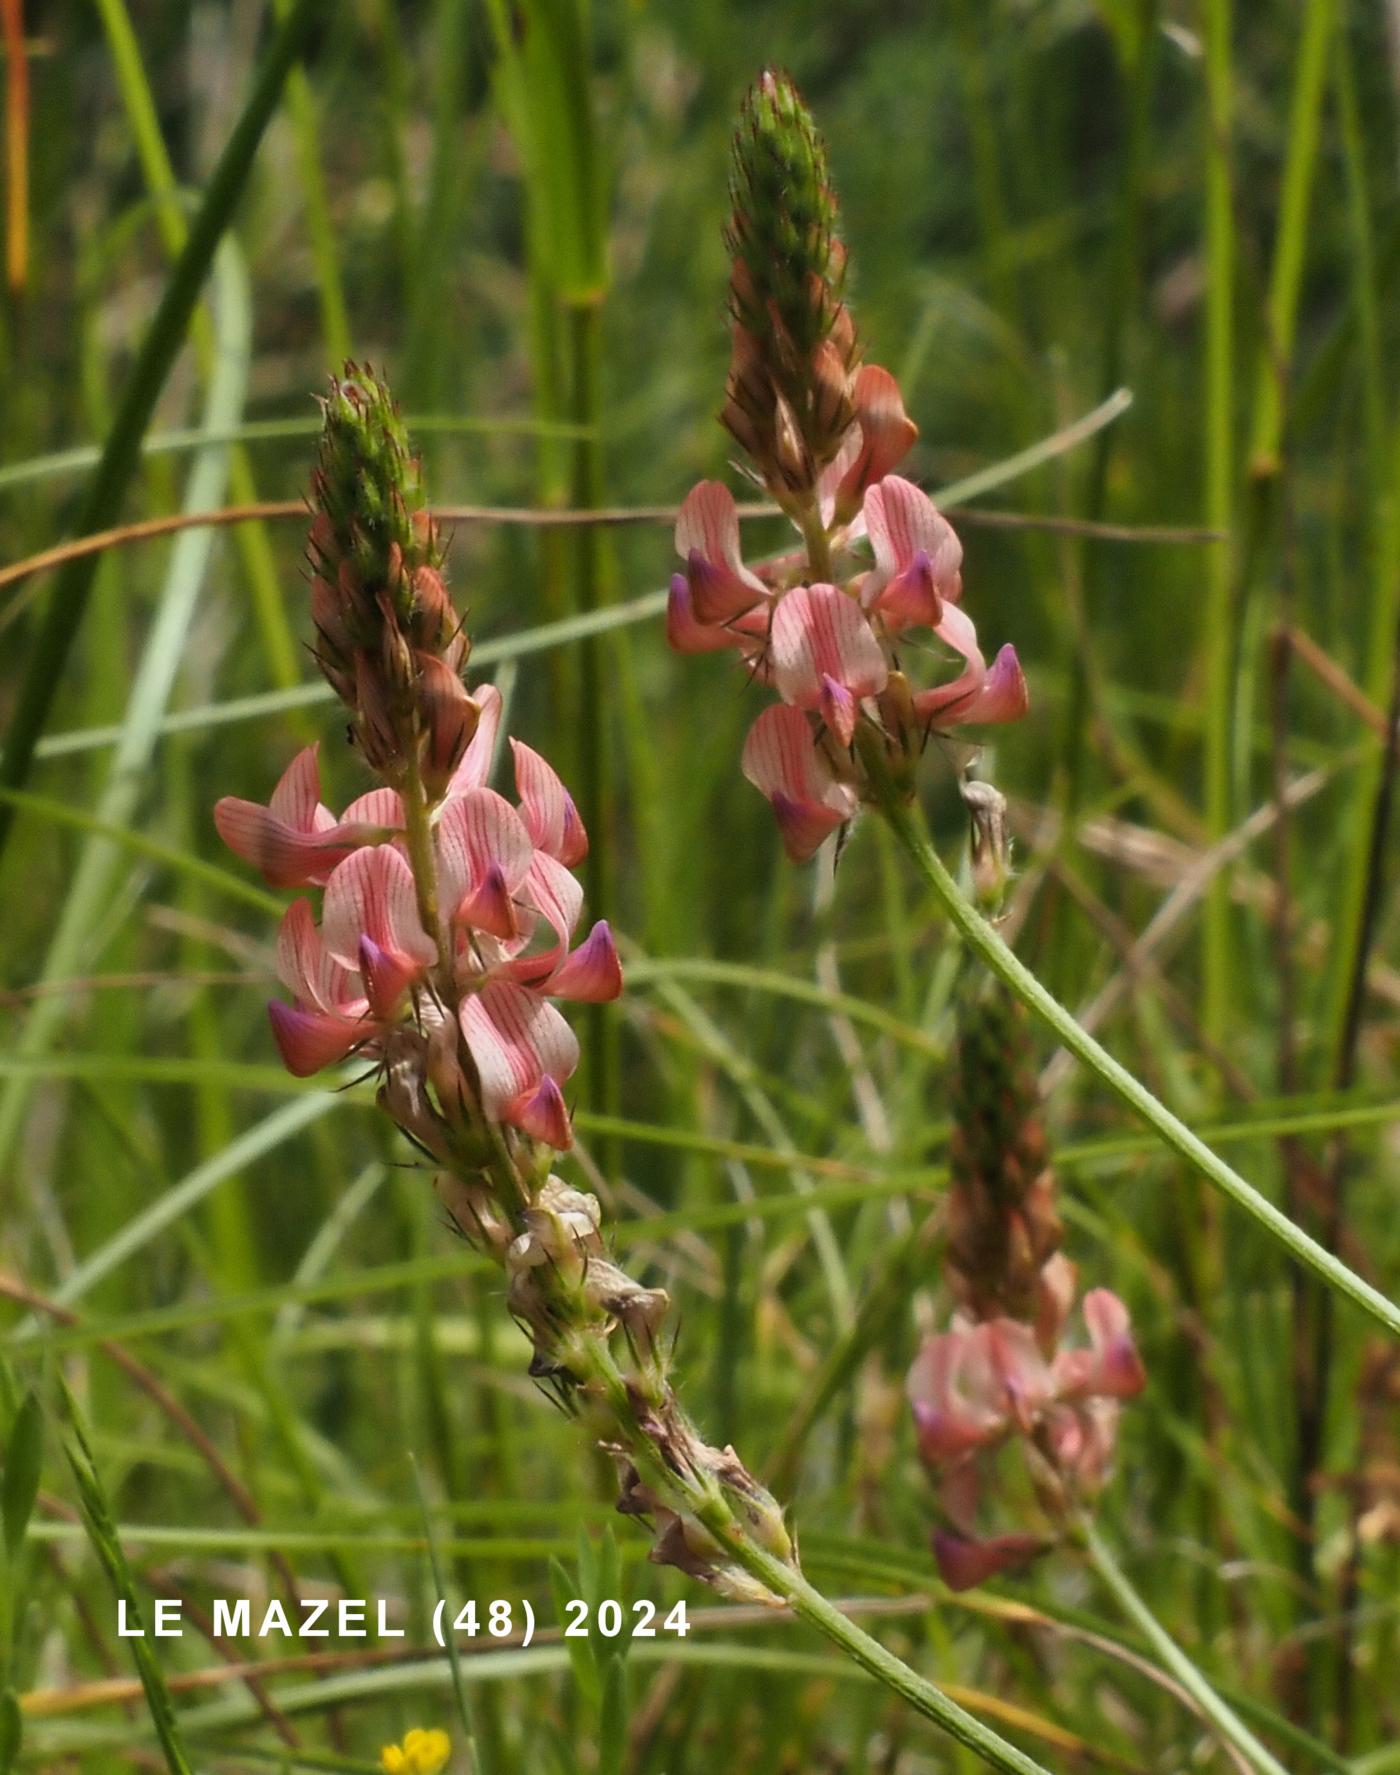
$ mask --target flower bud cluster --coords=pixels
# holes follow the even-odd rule
[[[370,370],[349,363],[323,401],[323,426],[312,492],[314,515],[308,546],[317,660],[330,684],[352,712],[354,738],[369,766],[395,784],[411,764],[420,768],[430,797],[443,793],[474,735],[480,712],[460,679],[470,647],[443,583],[441,543],[423,497],[418,463],[411,454],[402,421],[386,387]]]
[[[1034,1322],[1045,1308],[1046,1268],[1060,1247],[1063,1235],[1024,1006],[1003,990],[984,990],[964,1005],[959,1019],[951,1084],[952,1127],[945,1263],[950,1285],[961,1306],[978,1321],[1002,1315]]]
[[[1103,1486],[1111,1470],[1121,1402],[1140,1393],[1146,1379],[1124,1303],[1104,1288],[1089,1290],[1079,1305],[1088,1345],[1066,1339],[1076,1297],[1076,1270],[1060,1250],[1062,1231],[1022,1008],[999,984],[967,993],[960,1004],[945,1267],[956,1306],[949,1328],[924,1342],[906,1382],[921,1457],[938,1483],[943,1520],[932,1541],[944,1579],[955,1588],[969,1587],[1046,1551]],[[1007,1526],[989,1533],[984,1520],[995,1505]]]
[[[674,538],[684,569],[672,578],[667,621],[669,641],[678,652],[735,651],[749,674],[776,691],[781,703],[760,715],[744,747],[743,774],[770,800],[789,856],[804,861],[869,798],[867,746],[906,782],[931,732],[1018,720],[1029,704],[1015,648],[1004,646],[989,665],[962,600],[962,548],[952,527],[922,490],[894,472],[918,436],[893,375],[863,362],[842,293],[844,265],[823,149],[801,99],[785,76],[762,75],[747,100],[734,148],[731,299],[734,348],[722,421],[752,459],[755,474],[791,518],[803,539],[800,550],[755,568],[743,562],[735,500],[722,482],[701,481],[681,507]],[[921,688],[905,675],[906,656],[935,654],[930,639],[961,667],[954,676]]]
[[[731,253],[730,310],[733,326],[732,358],[721,421],[753,461],[760,476],[780,502],[797,501],[814,490],[819,475],[835,457],[854,420],[853,383],[860,365],[853,319],[842,298],[846,253],[837,233],[837,202],[828,180],[825,148],[796,89],[786,75],[767,69],[748,93],[733,144],[731,186],[733,210],[725,241]]]

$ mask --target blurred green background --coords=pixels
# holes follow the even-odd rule
[[[980,764],[1012,800],[1019,874],[1008,930],[1024,960],[1182,1115],[1381,1287],[1400,1276],[1394,1088],[1400,956],[1385,794],[1400,581],[1398,26],[1380,0],[1247,5],[1051,0],[829,6],[350,0],[327,9],[272,121],[124,510],[130,519],[303,495],[324,377],[347,354],[385,371],[411,421],[435,501],[477,507],[673,507],[699,475],[724,475],[726,145],[741,92],[764,62],[792,70],[826,134],[867,353],[894,371],[923,434],[906,470],[934,491],[1002,467],[961,505],[968,607],[990,645],[1016,642],[1034,704]],[[275,910],[219,848],[208,809],[224,793],[263,799],[296,746],[318,736],[333,807],[364,785],[308,660],[300,522],[277,517],[107,551],[2,861],[5,1052],[0,1053],[0,1429],[32,1384],[50,1407],[41,1500],[0,1609],[7,1685],[31,1696],[18,1767],[95,1769],[152,1764],[151,1722],[89,1686],[131,1671],[61,1452],[57,1376],[79,1397],[139,1595],[258,1595],[283,1556],[303,1584],[404,1599],[408,1637],[383,1664],[348,1643],[329,1672],[276,1668],[260,1686],[217,1669],[286,1648],[171,1640],[159,1651],[199,1767],[363,1768],[409,1724],[458,1726],[448,1669],[425,1640],[432,1581],[412,1455],[440,1560],[459,1595],[526,1597],[553,1623],[547,1559],[606,1558],[609,1476],[529,1384],[497,1280],[448,1237],[422,1174],[383,1134],[366,1090],[312,1094],[277,1069],[265,1022]],[[629,996],[591,1026],[579,1128],[627,1254],[680,1301],[680,1387],[707,1434],[782,1477],[813,1577],[875,1610],[874,1630],[1055,1767],[1179,1768],[1221,1755],[1070,1555],[992,1589],[1043,1612],[1008,1625],[989,1594],[942,1595],[926,1547],[932,1511],[900,1401],[903,1370],[942,1307],[936,1257],[888,1267],[939,1199],[955,947],[877,829],[857,831],[836,878],[789,868],[737,758],[759,698],[722,662],[670,657],[653,601],[585,644],[534,632],[657,592],[672,569],[667,523],[644,514],[594,529],[457,520],[450,571],[513,727],[579,786],[594,838],[593,905],[627,940]],[[1075,1260],[1131,1301],[1152,1385],[1129,1413],[1103,1524],[1162,1620],[1297,1768],[1395,1769],[1400,1373],[1346,1306],[1335,1310],[1045,1047]],[[63,454],[103,438],[202,185],[245,100],[267,6],[98,3],[0,8],[26,41],[27,115],[10,83],[10,287],[1,325],[0,557],[15,563],[69,535],[89,462]],[[969,1762],[785,1622],[722,1609],[642,1562],[644,1537],[618,1524],[622,1587],[713,1616],[681,1646],[633,1647],[625,1683],[551,1645],[467,1673],[495,1769],[943,1771]],[[16,706],[51,577],[0,589],[0,714]],[[950,858],[964,837],[950,762],[929,755],[925,804]],[[1062,438],[1121,387],[1132,405]],[[15,140],[28,142],[28,193],[15,197]],[[782,545],[770,520],[751,527],[751,553]]]

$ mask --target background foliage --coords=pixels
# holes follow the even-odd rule
[[[723,474],[725,149],[737,99],[762,60],[790,67],[824,127],[845,215],[856,317],[923,428],[912,471],[935,489],[1006,461],[1128,387],[1124,414],[968,503],[966,585],[984,638],[1018,644],[1034,709],[984,760],[1017,816],[1017,951],[1174,1107],[1381,1287],[1400,1275],[1394,1087],[1398,930],[1379,808],[1400,579],[1395,42],[1379,0],[1157,6],[1152,0],[706,5],[359,1],[328,10],[267,134],[198,325],[162,400],[129,517],[300,496],[323,377],[348,352],[388,371],[444,505],[670,506],[701,473]],[[89,1493],[105,1492],[136,1595],[260,1595],[287,1567],[307,1590],[402,1598],[407,1636],[387,1649],[163,1641],[158,1660],[199,1767],[363,1768],[407,1724],[457,1724],[451,1672],[425,1640],[435,1556],[458,1595],[527,1597],[553,1623],[550,1579],[676,1600],[625,1524],[608,1575],[606,1474],[531,1386],[495,1280],[452,1243],[419,1172],[384,1138],[363,1090],[307,1091],[275,1067],[266,1031],[272,904],[221,856],[207,810],[219,794],[265,795],[293,742],[320,734],[333,806],[360,786],[306,657],[298,522],[279,519],[108,551],[3,861],[6,1052],[0,1055],[1,1419],[18,1524],[45,1399],[38,1505],[10,1552],[0,1619],[7,1682],[26,1708],[19,1766],[103,1769],[160,1755],[115,1613]],[[915,1240],[940,1191],[954,948],[873,823],[830,882],[788,866],[736,760],[754,702],[719,664],[668,657],[653,601],[591,643],[537,631],[656,591],[671,568],[664,522],[568,530],[460,520],[450,566],[518,735],[547,750],[582,793],[596,841],[591,893],[629,943],[629,996],[591,1030],[580,1127],[628,1251],[682,1302],[682,1388],[705,1429],[784,1481],[812,1575],[873,1613],[877,1632],[1055,1767],[1176,1768],[1222,1755],[1071,1556],[958,1601],[940,1592],[926,1548],[931,1507],[900,1400],[903,1369],[941,1305],[935,1246]],[[1170,1631],[1296,1767],[1396,1768],[1396,1361],[1046,1049],[1043,1054],[1080,1272],[1131,1301],[1152,1386],[1129,1413],[1104,1531]],[[73,448],[103,435],[200,187],[243,104],[265,7],[106,1],[27,9],[29,238],[4,310],[0,552],[13,562],[65,536],[88,465]],[[868,1771],[961,1768],[959,1755],[789,1624],[690,1596],[691,1638],[631,1647],[625,1681],[552,1641],[463,1663],[485,1760],[494,1767]],[[0,591],[7,707],[25,677],[46,579]],[[1229,531],[1228,540],[1097,537],[992,513]],[[951,856],[963,837],[950,771],[929,758],[927,808]],[[66,1466],[59,1374],[87,1422],[92,1465]]]

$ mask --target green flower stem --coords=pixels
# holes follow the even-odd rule
[[[807,571],[812,582],[828,582],[832,573],[830,536],[821,516],[819,499],[814,491],[806,508],[802,513],[800,522],[807,559]]]
[[[74,523],[75,534],[84,535],[110,528],[119,516],[123,496],[140,461],[141,444],[154,408],[183,342],[219,242],[230,224],[262,137],[321,7],[318,0],[296,0],[261,66],[244,109],[223,150],[136,359],[91,482]],[[23,788],[103,557],[96,554],[74,558],[56,577],[8,732],[0,772],[0,788]],[[0,803],[0,853],[5,846],[15,815],[15,803]]]
[[[438,947],[440,965],[450,969],[451,953],[441,926],[438,901],[436,865],[431,820],[420,769],[416,759],[410,766],[401,787],[405,816],[405,835],[414,882],[420,922]]]
[[[1150,1126],[1168,1146],[1253,1219],[1297,1260],[1395,1335],[1400,1337],[1400,1308],[1301,1229],[1213,1151],[1093,1038],[1018,958],[964,896],[931,843],[921,815],[911,805],[892,776],[881,736],[865,725],[857,739],[878,810],[968,945],[1012,992],[1055,1033],[1062,1043]]]
[[[571,1349],[571,1363],[587,1368],[586,1382],[624,1432],[628,1455],[660,1496],[675,1495],[742,1568],[784,1601],[794,1614],[821,1633],[869,1675],[994,1768],[1015,1775],[1047,1775],[1045,1768],[954,1702],[842,1613],[793,1565],[764,1549],[749,1535],[717,1490],[689,1485],[654,1453],[639,1423],[626,1382],[604,1340],[580,1336]]]
[[[1123,1611],[1151,1645],[1163,1665],[1179,1683],[1214,1728],[1262,1775],[1289,1775],[1284,1767],[1221,1697],[1145,1604],[1093,1526],[1085,1523],[1076,1536],[1098,1576]]]
[[[807,1580],[805,1576],[747,1540],[741,1533],[729,1538],[707,1523],[742,1566],[785,1600],[796,1615],[825,1636],[861,1668],[968,1749],[979,1755],[989,1767],[1022,1775],[1047,1775],[1042,1766],[962,1708],[847,1617]]]

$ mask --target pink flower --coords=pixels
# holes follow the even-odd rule
[[[483,1110],[490,1119],[511,1124],[560,1150],[568,1147],[573,1139],[561,1087],[578,1065],[579,1049],[576,1037],[561,1015],[535,992],[505,981],[492,981],[464,1001],[460,1014],[461,1029],[477,1069]]]
[[[694,619],[702,625],[724,624],[738,618],[770,596],[766,585],[742,564],[737,509],[732,495],[720,481],[703,481],[691,490],[679,512],[675,532],[675,548],[684,562]]]
[[[321,939],[328,954],[346,970],[359,969],[371,1013],[383,1022],[392,1019],[408,986],[421,979],[437,958],[436,941],[424,931],[418,915],[412,869],[393,845],[379,845],[358,849],[338,865],[327,882],[322,911]]]
[[[1031,1445],[1029,1479],[1052,1523],[1065,1503],[1094,1498],[1111,1470],[1122,1400],[1139,1393],[1147,1377],[1132,1340],[1128,1309],[1107,1289],[1092,1290],[1082,1301],[1090,1348],[1062,1350],[1048,1361],[1042,1348],[1057,1341],[1073,1286],[1073,1267],[1058,1257],[1046,1266],[1039,1328],[1004,1317],[972,1323],[957,1318],[949,1331],[927,1340],[911,1367],[906,1382],[921,1457],[938,1478],[940,1502],[949,1529],[935,1532],[933,1546],[944,1580],[959,1590],[1028,1560],[1051,1544],[1044,1535],[1020,1532],[982,1537],[977,1521],[985,1499],[995,1498],[994,1479],[1019,1437]]]
[[[966,662],[964,671],[953,681],[915,694],[913,701],[917,716],[931,727],[944,728],[960,725],[1009,723],[1023,718],[1029,707],[1028,689],[1014,646],[1004,645],[989,669],[978,644],[974,625],[960,608],[945,603],[935,632],[962,654]]]
[[[927,1340],[908,1373],[906,1389],[914,1415],[921,1455],[933,1466],[957,1461],[1014,1430],[1027,1431],[1041,1410],[1054,1396],[1054,1379],[1028,1326],[1003,1318],[961,1326]]]
[[[865,609],[878,612],[893,633],[907,626],[937,627],[944,600],[956,603],[961,596],[962,547],[952,527],[918,487],[892,474],[867,491],[864,502],[866,528],[875,556],[875,566],[862,583],[861,596]]]
[[[544,758],[523,743],[512,739],[516,784],[522,818],[534,845],[567,867],[574,867],[584,859],[588,850],[588,837],[574,803],[558,776]]]
[[[490,773],[502,714],[502,699],[496,687],[488,684],[480,687],[474,694],[480,713],[476,729],[451,779],[448,790],[448,798],[462,794],[471,789],[483,787]]]
[[[932,1536],[932,1547],[942,1579],[954,1592],[970,1589],[1005,1571],[1024,1566],[1047,1549],[1043,1537],[1022,1533],[1011,1533],[979,1539],[962,1537],[940,1530]]]
[[[1064,1399],[1080,1399],[1093,1396],[1122,1400],[1134,1397],[1146,1386],[1146,1372],[1133,1340],[1129,1311],[1120,1298],[1105,1288],[1090,1290],[1082,1301],[1082,1312],[1090,1340],[1090,1349],[1065,1350],[1056,1358],[1055,1367],[1058,1394]]]
[[[355,849],[382,837],[378,815],[387,810],[383,790],[354,802],[340,821],[321,803],[316,745],[298,752],[274,789],[267,806],[232,797],[222,798],[214,808],[214,822],[225,844],[260,870],[269,884],[280,888],[324,883],[331,870]]]
[[[823,522],[844,521],[860,509],[866,490],[886,477],[909,451],[918,435],[918,428],[905,412],[898,383],[888,371],[875,364],[864,364],[857,373],[852,390],[857,420],[831,467],[822,475],[820,488]]]
[[[803,861],[812,856],[829,833],[853,817],[859,804],[853,788],[837,781],[824,757],[817,750],[809,724],[800,710],[784,704],[766,708],[751,728],[742,755],[743,775],[771,801],[787,854],[794,861]]]
[[[439,893],[442,915],[450,925],[483,932],[507,942],[521,934],[515,897],[524,884],[535,856],[535,846],[521,816],[498,793],[486,788],[473,788],[453,797],[444,806],[436,830]]]
[[[609,925],[600,921],[572,954],[567,950],[582,907],[582,888],[556,852],[580,857],[588,842],[572,802],[550,766],[527,746],[516,746],[517,784],[524,798],[519,812],[491,789],[473,789],[445,804],[437,829],[438,880],[444,915],[453,934],[456,977],[463,989],[478,989],[491,978],[509,979],[549,995],[601,1003],[619,996],[622,986],[621,970]],[[537,932],[545,936],[544,948],[531,947]]]
[[[667,610],[667,636],[669,645],[677,652],[691,654],[735,649],[750,655],[757,653],[766,640],[768,625],[767,607],[756,607],[728,624],[705,624],[696,617],[690,587],[684,574],[676,574],[671,579]]]
[[[436,960],[436,946],[424,933],[417,914],[411,872],[401,854],[389,844],[360,849],[336,866],[326,887],[321,928],[317,929],[309,901],[296,900],[284,916],[278,940],[279,976],[297,1000],[292,1007],[276,1001],[268,1007],[274,1034],[287,1069],[300,1078],[310,1075],[379,1040],[397,1020],[405,992]]]
[[[289,1071],[305,1077],[358,1051],[383,1060],[409,1011],[422,1026],[442,1025],[445,995],[460,1003],[459,1023],[478,1067],[484,1113],[560,1147],[572,1138],[561,1088],[577,1063],[577,1043],[548,998],[605,1003],[622,991],[621,969],[610,927],[601,921],[571,950],[584,896],[571,868],[587,854],[587,836],[572,799],[551,766],[533,748],[513,742],[518,808],[487,786],[501,718],[501,696],[488,685],[475,694],[476,726],[447,782],[432,825],[439,931],[425,931],[403,831],[404,809],[398,793],[384,786],[358,798],[340,822],[320,803],[314,747],[299,755],[265,807],[225,800],[215,812],[222,835],[278,883],[324,885],[320,928],[308,900],[296,901],[284,917],[278,945],[279,971],[295,1002],[269,1006],[275,1037]]]
[[[771,649],[773,680],[780,694],[790,705],[817,713],[845,746],[852,742],[861,698],[877,694],[888,681],[888,666],[879,643],[857,601],[830,584],[795,587],[780,600],[772,618]]]
[[[279,977],[296,998],[295,1006],[275,1001],[268,1006],[274,1036],[285,1065],[294,1076],[307,1077],[338,1061],[376,1035],[378,1026],[369,1019],[369,1005],[356,970],[344,966],[325,949],[309,902],[303,899],[295,901],[283,916],[277,947]]]

